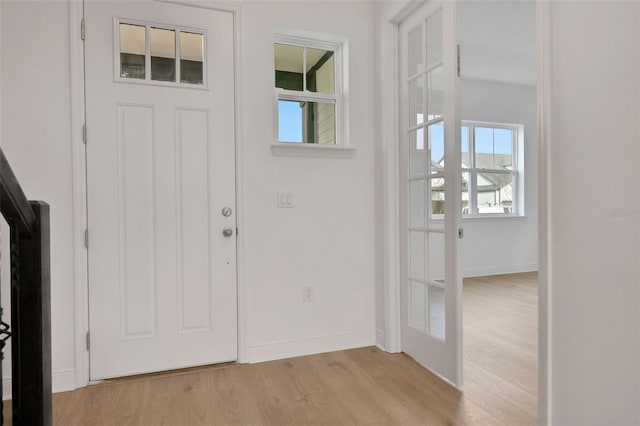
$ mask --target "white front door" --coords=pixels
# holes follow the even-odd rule
[[[401,304],[401,349],[426,367],[458,386],[462,385],[462,285],[458,262],[458,231],[461,217],[460,122],[457,111],[457,49],[455,25],[455,1],[429,1],[400,24],[400,139],[401,143],[400,188]]]
[[[91,380],[237,360],[234,87],[234,42],[232,13],[152,1],[86,1],[85,6],[86,33],[85,48],[86,73],[87,163],[89,262],[90,374]]]

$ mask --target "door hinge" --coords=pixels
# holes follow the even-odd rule
[[[457,76],[460,77],[461,75],[461,67],[460,50],[460,46],[458,43],[457,48]]]
[[[458,231],[458,237],[459,239],[463,239],[464,237],[464,230],[463,228],[459,228]]]
[[[86,35],[86,26],[84,18],[81,21],[81,25],[80,30],[81,40],[83,40],[84,42]]]
[[[85,247],[86,248],[88,249],[89,245],[89,234],[88,229],[85,229],[84,241]]]
[[[88,352],[90,349],[90,333],[91,332],[87,331],[86,336],[86,348]]]
[[[87,144],[87,128],[86,123],[84,123],[82,129],[82,139],[84,144]]]

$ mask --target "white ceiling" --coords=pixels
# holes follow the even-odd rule
[[[536,21],[535,0],[490,1],[484,0],[468,0],[459,3],[458,14],[459,33],[461,49],[461,71],[462,77],[519,84],[536,85]]]

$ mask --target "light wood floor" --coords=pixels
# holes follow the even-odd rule
[[[388,354],[372,347],[256,364],[228,364],[118,380],[53,395],[54,419],[56,425],[275,425],[447,425],[451,424],[482,425],[536,425],[537,397],[537,274],[527,273],[464,280],[464,356],[465,382],[462,393],[444,383],[403,354]],[[10,424],[10,405],[5,404],[6,424]]]

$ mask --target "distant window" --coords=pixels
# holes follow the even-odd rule
[[[478,215],[508,215],[519,214],[517,202],[518,176],[519,171],[517,150],[519,139],[523,130],[522,126],[471,122],[463,120],[461,132],[462,202],[463,214],[471,216]]]
[[[342,69],[341,65],[342,43],[318,39],[312,39],[287,35],[276,35],[274,44],[275,84],[278,119],[278,142],[285,143],[317,144],[326,145],[342,145],[340,128],[342,108]]]
[[[137,22],[128,22],[120,20],[117,26],[117,59],[116,80],[122,82],[151,83],[178,86],[204,86],[205,66],[205,41],[204,30],[184,30],[177,27],[161,26]]]

